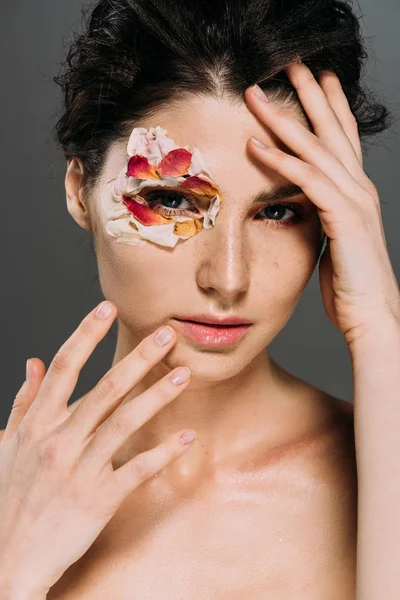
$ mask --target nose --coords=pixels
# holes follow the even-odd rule
[[[208,294],[214,294],[219,297],[220,302],[229,305],[238,301],[238,297],[246,292],[249,286],[250,276],[249,268],[251,258],[249,254],[250,250],[246,240],[246,234],[243,221],[237,216],[220,214],[216,217],[215,226],[200,233],[199,239],[202,235],[202,246],[199,250],[201,257],[197,273],[197,282],[200,288]]]

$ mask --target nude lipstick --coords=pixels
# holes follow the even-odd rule
[[[189,317],[184,316],[175,318],[177,329],[190,339],[205,346],[228,346],[239,342],[245,336],[252,324],[248,320],[237,317],[221,318],[213,317],[209,315],[198,315]]]

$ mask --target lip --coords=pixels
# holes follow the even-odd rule
[[[210,324],[183,320],[176,318],[174,326],[184,334],[188,338],[202,345],[215,347],[232,345],[239,342],[247,333],[252,323],[234,325],[236,324]]]
[[[219,325],[245,325],[252,324],[252,322],[246,319],[238,317],[233,316],[229,317],[221,317],[215,316],[208,314],[202,314],[198,315],[183,315],[174,318],[184,321],[194,321],[202,324]]]

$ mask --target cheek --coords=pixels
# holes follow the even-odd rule
[[[255,271],[264,274],[262,278],[254,275],[258,283],[259,293],[268,300],[267,304],[281,313],[287,313],[293,310],[315,269],[319,257],[320,235],[320,226],[316,220],[306,225],[295,226],[291,229],[269,233],[264,241],[254,252],[254,257],[258,265]]]
[[[182,258],[187,263],[187,251],[185,260],[180,248],[163,248],[147,242],[142,248],[116,242],[104,232],[97,238],[96,247],[100,284],[105,297],[115,303],[118,308],[120,320],[127,325],[130,331],[143,335],[149,335],[158,325],[158,319],[161,324],[171,304],[169,298],[175,297],[175,306],[177,296],[185,296],[185,279],[181,276]],[[183,247],[185,242],[179,242]]]

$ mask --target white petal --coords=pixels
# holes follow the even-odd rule
[[[111,221],[107,224],[106,231],[113,237],[117,239],[117,242],[137,246],[141,246],[145,245],[145,241],[140,234],[134,230],[128,219],[121,219],[119,220]]]
[[[144,128],[134,128],[132,132],[128,143],[127,150],[128,156],[130,157],[136,154],[139,154],[146,157],[153,166],[157,166],[165,155],[172,150],[178,148],[178,145],[170,138],[166,137],[167,131],[159,126],[155,127],[151,127],[148,131]]]
[[[215,195],[210,202],[210,206],[206,213],[204,217],[203,224],[204,229],[208,229],[215,225],[215,219],[218,214],[220,209],[221,201],[219,195]]]
[[[196,148],[194,148],[192,156],[192,160],[188,170],[189,175],[194,176],[199,176],[199,177],[203,176],[209,179],[214,183],[212,176],[207,167],[204,160],[202,153]]]
[[[138,228],[140,233],[144,239],[151,241],[159,245],[169,247],[175,247],[180,238],[173,233],[175,223],[174,222],[162,225],[146,226],[142,224],[134,218],[134,221]]]

